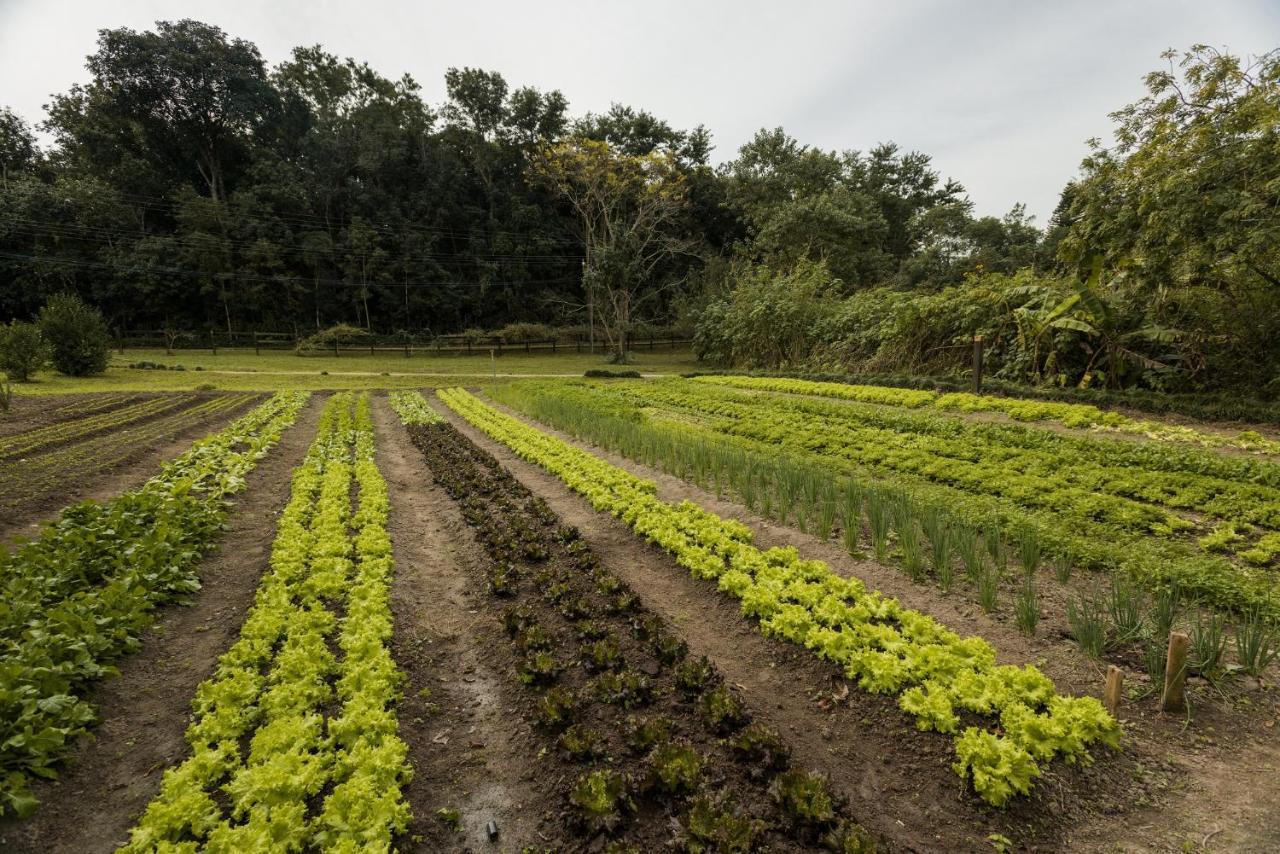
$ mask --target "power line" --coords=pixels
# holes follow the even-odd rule
[[[448,288],[453,287],[474,287],[479,288],[561,284],[577,284],[580,280],[576,277],[557,279],[531,279],[516,281],[481,281],[471,282],[448,280],[430,282],[416,281],[411,282],[387,281],[361,283],[335,279],[319,279],[308,277],[286,276],[258,276],[240,273],[202,271],[171,267],[149,266],[122,267],[114,265],[55,256],[30,255],[0,251],[0,258],[37,263],[47,263],[86,268],[106,270],[118,274],[152,274],[159,273],[225,280],[229,279],[272,284],[298,284],[310,287],[319,284],[341,287],[349,287],[375,289],[396,289],[430,287]]]

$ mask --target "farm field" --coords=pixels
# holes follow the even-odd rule
[[[31,533],[30,524],[81,497],[107,497],[148,478],[164,460],[176,455],[197,437],[228,422],[263,398],[255,393],[215,394],[205,392],[176,394],[92,394],[79,397],[21,398],[5,420],[0,446],[0,539],[18,533]]]
[[[119,436],[212,401],[233,401],[147,483],[63,512],[56,525],[0,556],[8,606],[0,616],[6,655],[1,844],[11,851],[309,850],[496,850],[909,851],[1122,850],[1267,850],[1277,842],[1280,793],[1255,783],[1277,769],[1276,561],[1278,475],[1264,434],[1147,420],[1076,409],[1020,409],[1003,399],[972,400],[716,379],[559,379],[535,375],[478,389],[279,391],[272,395],[127,392],[58,397],[56,406],[27,409],[22,397],[0,429],[0,466]],[[1186,712],[1161,712],[1162,643],[1173,630],[1191,637]],[[1115,716],[1101,702],[1107,665],[1123,668],[1126,688]]]

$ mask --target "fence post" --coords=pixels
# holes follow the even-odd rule
[[[254,338],[254,343],[255,355],[260,355],[260,349],[259,334],[256,329],[253,334]]]
[[[983,357],[983,339],[982,335],[975,335],[973,338],[973,394],[980,394],[982,389]]]
[[[336,333],[333,340],[334,357],[339,357],[339,352],[338,339]]]
[[[1166,712],[1180,712],[1185,709],[1184,688],[1189,642],[1189,636],[1182,632],[1172,632],[1169,637],[1166,662],[1165,683],[1161,702],[1162,710]]]
[[[210,330],[211,350],[212,355],[217,355],[216,336],[214,330]]]
[[[552,351],[554,355],[557,351],[557,342],[555,338],[551,339]]]

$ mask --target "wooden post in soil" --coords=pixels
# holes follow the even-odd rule
[[[1162,698],[1162,710],[1166,712],[1180,712],[1185,710],[1184,686],[1186,673],[1186,665],[1189,647],[1189,636],[1181,632],[1172,632],[1169,638],[1165,676],[1165,683]]]
[[[982,335],[975,335],[973,339],[972,390],[974,394],[980,394],[982,387],[983,359],[983,339]]]
[[[1114,718],[1117,714],[1122,694],[1124,675],[1123,670],[1115,665],[1110,665],[1107,672],[1104,695],[1104,702],[1108,711]]]

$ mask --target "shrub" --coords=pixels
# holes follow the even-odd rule
[[[337,324],[314,334],[298,342],[296,346],[296,353],[303,354],[332,350],[336,346],[367,340],[372,335],[368,330],[347,324]]]
[[[19,382],[27,382],[34,373],[44,366],[48,359],[48,347],[39,327],[34,324],[16,320],[7,326],[0,325],[0,370],[4,371],[10,379]]]
[[[100,312],[73,294],[59,294],[51,297],[39,313],[39,329],[50,348],[50,359],[56,371],[69,376],[86,376],[103,372],[108,362],[109,340],[107,326]]]

